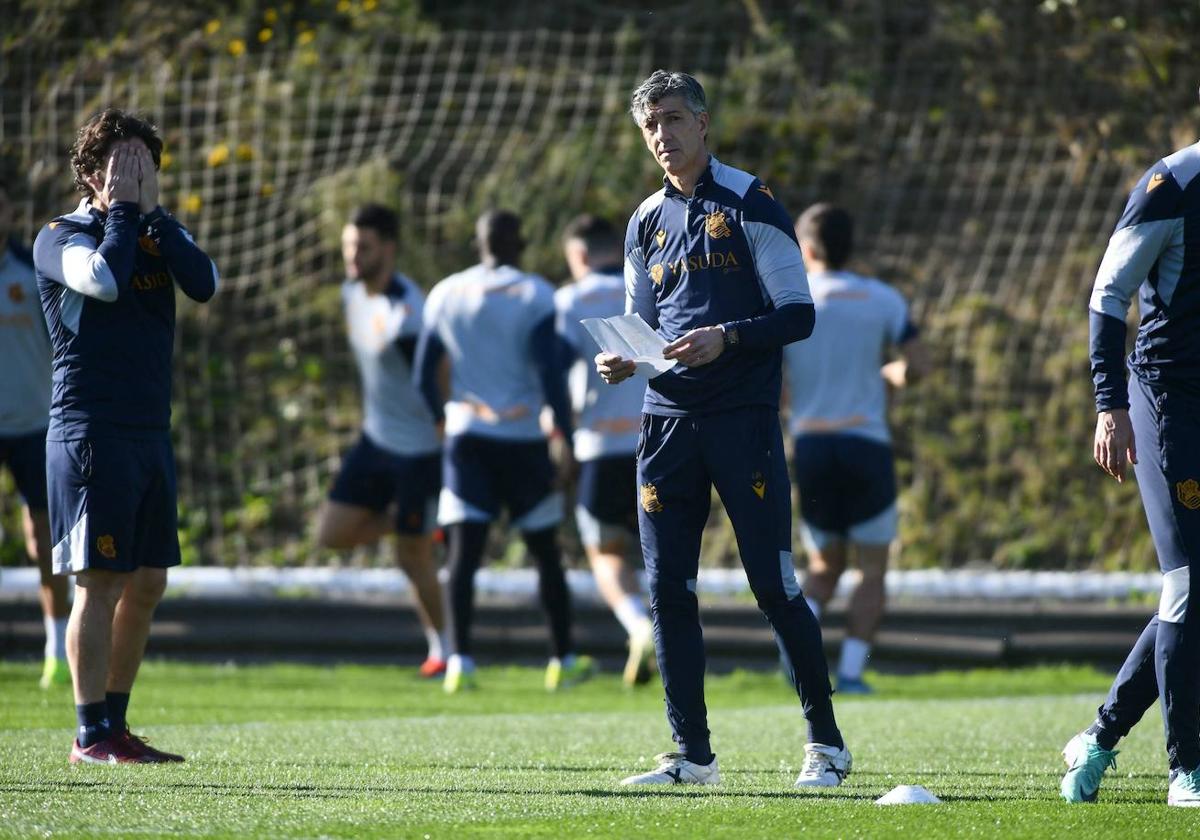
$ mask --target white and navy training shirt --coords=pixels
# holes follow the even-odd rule
[[[13,244],[0,241],[0,360],[0,437],[18,436],[35,433],[47,427],[50,402],[52,350],[39,298],[32,255]]]
[[[160,208],[143,217],[135,202],[118,202],[104,214],[84,200],[73,213],[57,218],[42,229],[35,242],[34,257],[40,296],[53,348],[53,381],[48,440],[68,440],[92,437],[151,438],[168,434],[171,408],[171,369],[175,327],[175,286],[195,301],[205,302],[214,295],[219,281],[216,266],[175,219]]]
[[[669,343],[695,328],[720,325],[737,329],[741,343],[727,348],[713,363],[692,368],[679,366],[648,381],[643,411],[663,416],[713,413],[751,405],[778,407],[781,381],[781,346],[805,338],[812,329],[813,309],[804,264],[789,216],[764,184],[750,174],[725,165],[710,156],[708,168],[700,178],[691,197],[684,196],[664,177],[664,188],[644,201],[629,221],[625,246],[626,312],[636,312]]]
[[[792,434],[843,433],[865,437],[886,444],[891,440],[886,417],[886,387],[880,371],[887,346],[903,344],[918,334],[910,319],[907,302],[899,292],[884,282],[845,271],[832,271],[809,275],[809,283],[816,310],[816,323],[809,339],[788,345],[784,350],[789,409],[789,427]]]
[[[470,434],[506,440],[524,441],[544,439],[538,420],[543,403],[552,407],[560,431],[569,436],[572,431],[560,352],[555,332],[554,289],[545,279],[510,266],[491,267],[481,264],[444,279],[432,289],[425,303],[424,325],[417,354],[418,386],[435,418],[444,418],[447,436]],[[448,355],[451,364],[450,399],[442,406],[437,373],[441,360]]]
[[[347,279],[342,286],[342,296],[350,345],[355,357],[363,390],[364,433],[380,448],[405,456],[417,456],[436,452],[440,447],[432,415],[416,387],[413,366],[417,343],[423,321],[424,297],[418,285],[399,273],[393,275],[383,293],[371,294],[362,281]]]
[[[642,390],[635,387],[615,387],[605,384],[597,372],[592,360],[600,349],[579,321],[589,318],[606,318],[622,314],[625,306],[625,285],[620,266],[607,271],[595,271],[576,282],[559,289],[554,295],[558,315],[558,331],[566,355],[564,365],[568,370],[568,384],[572,405],[578,417],[573,443],[574,456],[579,462],[605,457],[634,455],[640,431],[641,410],[644,397]]]
[[[1144,382],[1180,388],[1200,398],[1200,176],[1200,142],[1176,152],[1151,166],[1133,188],[1099,268],[1090,299],[1091,363],[1098,411],[1128,407],[1124,358],[1127,310],[1137,292],[1141,317],[1134,348],[1128,359],[1129,368]]]

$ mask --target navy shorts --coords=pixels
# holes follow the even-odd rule
[[[490,522],[499,516],[501,509],[507,510],[514,526],[524,531],[537,531],[558,525],[562,518],[562,497],[554,489],[555,473],[546,441],[509,440],[466,434],[447,438],[443,459],[444,486],[439,503],[438,518],[441,525],[450,525],[466,521]]]
[[[164,568],[180,564],[177,524],[175,463],[169,438],[143,440],[93,439],[46,442],[48,490],[54,572],[62,575],[93,568],[126,573],[142,567]]]
[[[821,548],[830,537],[868,544],[888,544],[896,535],[896,483],[893,454],[890,446],[858,435],[833,433],[800,435],[795,439],[794,454],[795,478],[799,493],[805,541],[809,548]]]
[[[581,541],[585,546],[596,547],[637,532],[637,465],[636,454],[602,457],[580,462],[576,496],[576,521]]]
[[[409,535],[426,534],[433,528],[433,514],[441,482],[441,455],[437,452],[413,456],[400,455],[379,447],[364,433],[354,447],[347,453],[329,496],[334,501],[383,513],[395,503],[395,528],[398,533]]]
[[[47,509],[46,454],[46,429],[34,433],[17,436],[0,436],[0,466],[6,465],[12,474],[18,491],[27,507],[33,510],[43,511]]]

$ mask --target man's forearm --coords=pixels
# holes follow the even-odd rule
[[[1124,321],[1089,309],[1091,368],[1095,391],[1096,410],[1103,411],[1125,408],[1129,406],[1124,357],[1127,327]]]
[[[727,333],[736,329],[738,345],[746,348],[760,350],[777,348],[807,338],[812,332],[815,322],[815,306],[810,303],[791,303],[760,316],[722,324]]]

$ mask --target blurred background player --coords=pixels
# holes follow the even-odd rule
[[[53,388],[46,447],[48,495],[55,573],[75,575],[75,596],[67,632],[67,650],[73,676],[78,728],[69,759],[71,763],[156,763],[184,759],[155,749],[130,731],[125,717],[156,607],[166,587],[168,567],[180,564],[175,469],[170,430],[176,286],[195,301],[206,302],[217,292],[217,269],[184,228],[159,206],[157,174],[163,144],[154,125],[110,107],[81,126],[71,153],[72,172],[83,199],[74,211],[47,224],[36,238],[34,253],[40,296],[53,347]]]
[[[549,620],[553,655],[546,671],[545,688],[553,690],[589,677],[595,667],[589,657],[577,656],[572,650],[570,601],[556,531],[562,517],[562,496],[556,491],[554,469],[538,417],[544,403],[551,408],[557,428],[569,440],[573,430],[556,334],[553,289],[543,278],[518,269],[524,245],[518,217],[507,211],[490,211],[479,218],[475,232],[481,263],[443,280],[429,294],[418,357],[418,384],[428,404],[445,429],[443,479],[438,518],[447,535],[450,594],[448,599],[453,648],[443,685],[449,694],[475,685],[471,641],[475,575],[482,562],[490,524],[505,508],[538,566],[540,599]]]
[[[632,93],[631,112],[648,149],[664,171],[663,188],[644,200],[629,221],[624,248],[627,306],[668,341],[662,354],[679,365],[648,381],[638,455],[639,531],[646,565],[659,666],[665,689],[668,721],[680,750],[660,755],[657,769],[622,780],[632,785],[719,784],[718,757],[712,752],[704,694],[705,654],[696,593],[701,541],[715,486],[736,535],[740,558],[759,608],[772,627],[809,726],[797,787],[840,786],[853,764],[836,721],[820,628],[796,581],[791,548],[791,490],[779,421],[782,346],[808,337],[815,318],[803,261],[789,217],[764,184],[752,175],[721,163],[706,150],[709,119],[703,86],[688,74],[657,70]],[[614,385],[634,375],[635,362],[604,351],[594,359],[604,381]]]
[[[414,282],[396,270],[398,219],[391,209],[374,203],[358,207],[342,231],[342,251],[346,272],[342,295],[349,341],[358,367],[363,391],[363,428],[359,441],[345,456],[341,470],[319,515],[315,538],[321,546],[340,550],[373,543],[395,532],[395,559],[412,584],[416,609],[428,640],[428,653],[419,673],[428,678],[445,673],[443,604],[431,538],[441,480],[440,439],[431,414],[414,383],[413,366],[423,315],[423,294]]]
[[[72,681],[66,655],[66,628],[70,609],[67,579],[52,575],[50,529],[46,490],[45,443],[51,392],[51,346],[39,300],[32,255],[19,247],[11,236],[14,210],[8,182],[0,175],[0,360],[0,464],[8,467],[22,500],[23,531],[26,554],[40,570],[39,600],[42,608],[46,638],[41,688]]]
[[[816,310],[816,325],[809,339],[785,347],[791,432],[794,436],[794,470],[801,503],[801,532],[808,556],[807,599],[817,617],[835,591],[852,548],[862,577],[848,603],[846,632],[838,667],[838,690],[844,693],[868,693],[863,674],[872,641],[884,614],[887,556],[897,533],[896,482],[887,417],[886,384],[901,388],[922,374],[927,361],[904,297],[888,284],[844,270],[853,248],[853,220],[846,211],[828,204],[815,204],[801,215],[796,230],[809,274],[809,284]],[[895,348],[901,357],[884,365],[889,348]]]
[[[630,534],[637,535],[636,453],[644,393],[636,387],[607,388],[591,361],[597,347],[579,321],[585,318],[603,318],[623,314],[625,300],[622,237],[608,220],[585,214],[570,222],[563,236],[565,258],[574,282],[556,291],[555,300],[572,404],[579,417],[572,443],[578,474],[575,514],[580,538],[588,557],[600,593],[628,634],[629,654],[622,678],[627,687],[650,680],[654,661],[653,630],[635,574],[625,559]]]
[[[1068,767],[1059,790],[1068,802],[1095,801],[1104,771],[1115,766],[1116,745],[1158,700],[1164,721],[1169,772],[1168,806],[1200,807],[1200,601],[1190,602],[1190,581],[1200,573],[1200,300],[1200,231],[1194,223],[1200,212],[1200,143],[1182,149],[1152,165],[1133,188],[1099,267],[1089,305],[1090,353],[1097,414],[1093,456],[1104,471],[1122,483],[1131,462],[1163,577],[1158,609],[1129,653],[1091,727],[1071,739],[1062,751]],[[1132,353],[1126,359],[1127,311],[1137,294],[1141,318]]]

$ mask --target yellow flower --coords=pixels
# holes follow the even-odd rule
[[[245,42],[242,39],[236,38],[230,41],[228,45],[228,50],[231,55],[235,57],[241,56],[245,52],[246,48]]]
[[[264,21],[270,24],[274,24],[278,19],[278,14],[274,8],[267,8],[264,12]]]
[[[351,6],[350,0],[338,0],[336,7],[336,11],[340,13],[346,13],[350,10]]]
[[[265,183],[261,185],[259,192],[261,197],[267,198],[273,195],[275,191],[273,184],[269,183]]]
[[[363,10],[369,12],[374,10],[378,6],[377,0],[363,0],[362,6]]]
[[[297,39],[298,44],[303,45],[310,44],[315,38],[315,32],[308,30],[300,33]]]
[[[173,160],[172,156],[167,151],[163,151],[160,156],[160,168],[164,170],[169,167]]]
[[[211,19],[206,24],[204,30],[206,35],[211,36],[217,33],[221,28],[221,21],[217,19]]]
[[[197,194],[189,194],[184,200],[183,206],[186,211],[190,213],[195,213],[199,212],[202,206],[202,198]]]
[[[273,29],[265,27],[258,32],[257,38],[260,43],[267,43],[273,36]]]
[[[228,145],[224,143],[220,143],[212,148],[207,158],[207,162],[210,167],[218,167],[223,165],[228,162],[230,153]]]
[[[248,144],[244,143],[240,143],[236,148],[235,153],[236,158],[240,161],[251,161],[254,157],[254,152],[252,147]]]
[[[313,66],[317,64],[318,60],[318,54],[315,50],[309,49],[302,52],[301,57],[301,63],[305,66]]]

